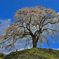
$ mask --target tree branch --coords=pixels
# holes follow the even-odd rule
[[[48,24],[48,23],[53,24],[54,24],[56,23],[48,22],[47,23],[42,26],[42,27]]]
[[[11,35],[12,37],[12,34],[7,37],[3,39],[6,39],[6,40],[0,43],[1,44],[2,44],[9,40],[9,39],[6,38],[9,38]],[[23,38],[23,34],[22,36],[19,38]],[[20,35],[21,35],[21,34],[20,33]],[[14,34],[14,36],[15,36],[15,35]]]
[[[59,31],[47,28],[45,30],[44,28],[41,32],[41,33],[46,30],[50,30],[59,32]]]

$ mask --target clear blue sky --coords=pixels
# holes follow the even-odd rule
[[[16,13],[16,11],[18,11],[20,9],[24,7],[34,7],[34,6],[42,5],[43,7],[50,8],[56,11],[56,12],[59,12],[59,0],[0,0],[0,21],[2,21],[2,22],[0,22],[0,27],[1,27],[1,29],[0,30],[2,30],[2,26],[4,28],[10,26],[12,22],[14,22],[13,18],[14,18],[14,13]],[[57,44],[54,44],[50,42],[50,46],[51,46],[51,48],[55,48],[55,49],[58,49],[59,47],[58,43]],[[44,48],[46,47],[47,48],[47,45],[44,44],[42,47],[44,47]],[[11,19],[11,23],[10,23],[10,21],[9,21]],[[5,21],[5,25],[3,21]],[[2,31],[0,31],[0,35]],[[8,26],[7,25],[8,24]],[[8,20],[9,19],[9,20]],[[7,20],[8,20],[8,21]],[[2,24],[1,23],[2,23]],[[3,24],[4,24],[4,25]]]
[[[13,19],[14,15],[15,12],[20,9],[24,7],[33,7],[38,5],[42,5],[44,7],[49,8],[49,7],[57,12],[59,12],[59,0],[0,0],[0,19],[5,19],[9,18]]]

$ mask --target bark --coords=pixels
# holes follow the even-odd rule
[[[37,48],[37,43],[34,38],[33,43],[33,48]]]
[[[33,44],[33,48],[36,48],[37,46],[37,42],[35,38],[35,36],[32,37]]]

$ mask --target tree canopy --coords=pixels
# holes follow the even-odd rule
[[[12,43],[6,46],[5,48],[7,48],[11,46],[15,47],[14,46],[14,44],[18,39],[22,38],[26,37],[24,38],[28,38],[27,35],[29,35],[29,41],[31,37],[33,39],[31,39],[33,44],[33,48],[36,47],[37,47],[37,42],[39,42],[41,44],[45,43],[46,41],[48,45],[50,48],[49,44],[49,40],[54,41],[55,40],[56,42],[59,37],[59,27],[58,29],[59,23],[58,24],[59,19],[59,15],[52,9],[43,7],[40,5],[39,6],[31,7],[32,8],[27,7],[20,9],[15,13],[14,20],[18,20],[17,21],[12,23],[12,25],[7,28],[3,29],[7,32],[6,33],[4,36],[0,35],[0,39],[4,39],[3,42],[0,43],[1,44],[3,45],[6,41],[9,41],[9,44],[12,39]],[[48,39],[49,36],[51,39]]]

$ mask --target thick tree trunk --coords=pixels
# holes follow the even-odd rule
[[[33,43],[33,48],[37,48],[37,43],[34,38]]]
[[[38,40],[36,39],[35,35],[32,35],[32,38],[33,48],[37,48],[37,44]]]

